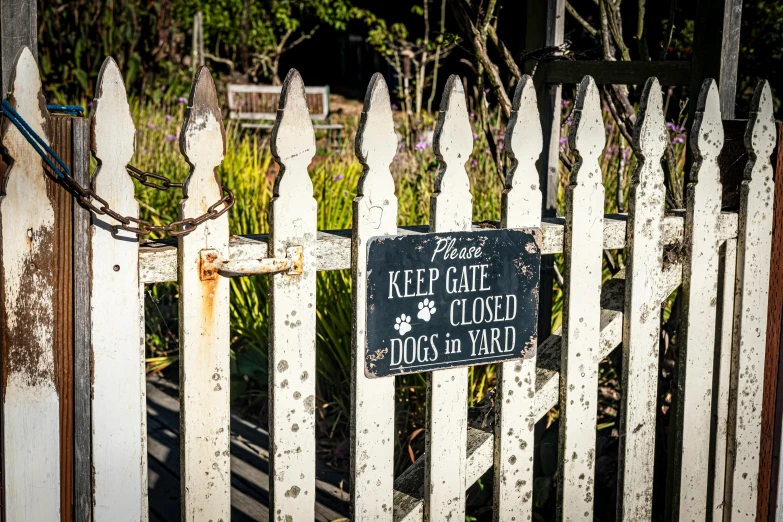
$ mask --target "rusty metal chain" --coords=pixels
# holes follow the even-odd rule
[[[225,186],[221,186],[223,197],[208,208],[207,212],[197,217],[178,220],[165,225],[155,225],[149,221],[128,216],[122,216],[110,208],[107,202],[91,189],[83,187],[71,176],[64,176],[56,179],[61,183],[75,196],[79,204],[98,215],[107,215],[120,223],[117,227],[140,236],[144,236],[156,232],[167,232],[172,238],[187,235],[204,222],[222,216],[235,204],[234,193]],[[174,183],[163,175],[143,171],[131,165],[127,165],[127,171],[130,176],[146,186],[161,190],[172,188],[183,189],[184,183]]]
[[[174,237],[187,235],[203,222],[221,216],[235,204],[233,192],[222,185],[222,198],[208,208],[207,212],[195,218],[187,218],[164,225],[155,225],[148,221],[128,216],[122,216],[110,208],[107,202],[90,188],[83,187],[72,177],[70,168],[55,152],[46,141],[41,138],[19,114],[7,99],[0,102],[0,114],[8,119],[41,157],[44,163],[51,171],[53,178],[62,185],[75,197],[80,205],[99,215],[107,215],[119,222],[114,228],[119,228],[141,236],[148,235],[155,232],[167,232]],[[127,165],[126,169],[129,175],[144,185],[161,190],[172,188],[184,189],[183,183],[172,183],[167,177],[157,174],[143,171],[131,165]],[[47,105],[47,109],[74,115],[83,114],[83,109],[78,106]]]

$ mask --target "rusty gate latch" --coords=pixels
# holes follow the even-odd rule
[[[284,272],[289,275],[301,275],[303,270],[303,246],[294,246],[286,248],[286,258],[237,259],[227,260],[220,260],[218,251],[213,249],[205,249],[200,251],[200,279],[204,281],[217,279],[218,274],[228,277],[248,275],[266,274]]]

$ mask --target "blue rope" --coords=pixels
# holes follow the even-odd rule
[[[57,176],[62,179],[71,176],[71,172],[68,166],[64,163],[44,140],[27,124],[5,98],[0,106],[0,111],[20,132]],[[60,165],[61,169],[56,166],[50,158],[50,156]]]
[[[76,116],[84,116],[84,109],[82,106],[74,105],[61,105],[47,104],[46,107],[48,111],[53,112]]]

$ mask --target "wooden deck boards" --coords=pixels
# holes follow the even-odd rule
[[[149,468],[148,472],[150,517],[151,522],[180,521],[180,485],[179,481],[180,457],[178,388],[176,384],[152,375],[147,381],[148,449]],[[231,521],[236,522],[269,520],[268,434],[264,429],[247,420],[231,414],[231,473],[232,491]],[[341,491],[340,484],[346,477],[319,462],[316,467],[317,485],[315,520],[319,522],[330,522],[343,519],[347,520],[349,494],[346,486]]]

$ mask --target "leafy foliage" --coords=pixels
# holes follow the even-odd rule
[[[280,85],[279,60],[284,53],[309,38],[324,24],[342,30],[352,15],[352,4],[346,0],[180,0],[174,9],[175,17],[183,23],[191,24],[197,11],[203,12],[205,47],[211,51],[213,56],[227,60],[233,70],[239,62],[241,70],[253,80],[264,79]]]
[[[186,93],[191,80],[189,72],[180,63],[185,39],[173,17],[168,0],[125,0],[114,2],[98,2],[87,0],[40,0],[38,5],[39,19],[39,60],[45,88],[50,98],[59,103],[79,101],[94,92],[95,82],[104,58],[111,55],[125,74],[125,83],[155,102],[175,98]]]

